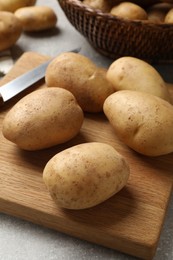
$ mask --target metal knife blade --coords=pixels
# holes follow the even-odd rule
[[[15,79],[4,85],[0,87],[0,105],[3,105],[4,103],[23,91],[37,82],[41,79],[44,78],[46,70],[48,66],[53,59],[52,57],[51,59],[47,61],[33,69],[23,74]],[[72,50],[69,52],[73,52],[78,53],[80,50],[80,48],[77,48]]]

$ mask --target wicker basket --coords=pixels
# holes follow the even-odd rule
[[[73,26],[82,34],[87,38],[90,43],[97,51],[110,58],[115,59],[124,56],[132,56],[137,57],[141,59],[148,60],[153,62],[167,60],[173,60],[173,25],[169,24],[155,24],[150,22],[144,21],[131,21],[113,16],[107,13],[104,13],[99,10],[95,10],[90,8],[82,3],[82,0],[58,0],[58,1],[66,16]]]

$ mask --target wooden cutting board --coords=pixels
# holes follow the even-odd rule
[[[56,230],[88,241],[121,251],[143,259],[152,259],[156,250],[165,215],[172,189],[173,173],[173,154],[168,155],[155,158],[146,157],[138,154],[130,149],[117,138],[112,128],[102,113],[94,115],[92,114],[86,114],[83,126],[78,136],[68,143],[44,150],[40,151],[30,152],[21,150],[14,144],[5,139],[0,130],[0,211]],[[110,144],[116,148],[126,159],[130,166],[131,172],[131,176],[127,185],[117,194],[105,202],[95,207],[84,210],[65,210],[57,207],[49,195],[42,180],[42,172],[47,161],[58,152],[73,145],[91,141],[97,141]],[[48,57],[29,52],[24,54],[17,62],[14,67],[5,78],[0,81],[1,85],[48,59]],[[0,126],[2,129],[2,121],[9,108],[23,95],[39,87],[46,87],[43,80],[27,91],[4,106],[0,111]],[[170,91],[173,93],[170,85]]]

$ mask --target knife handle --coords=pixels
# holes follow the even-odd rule
[[[0,93],[0,107],[3,106],[4,102],[2,95]]]

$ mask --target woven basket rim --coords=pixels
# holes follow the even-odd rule
[[[71,5],[76,6],[74,7],[80,9],[80,11],[85,12],[86,12],[92,16],[95,16],[101,19],[109,21],[108,20],[108,19],[116,22],[117,21],[127,23],[127,24],[142,25],[159,29],[173,29],[173,24],[163,23],[156,23],[146,20],[131,20],[127,19],[112,15],[109,13],[105,13],[98,9],[96,9],[92,8],[85,4],[83,4],[82,0],[57,0],[60,2],[66,2]]]

